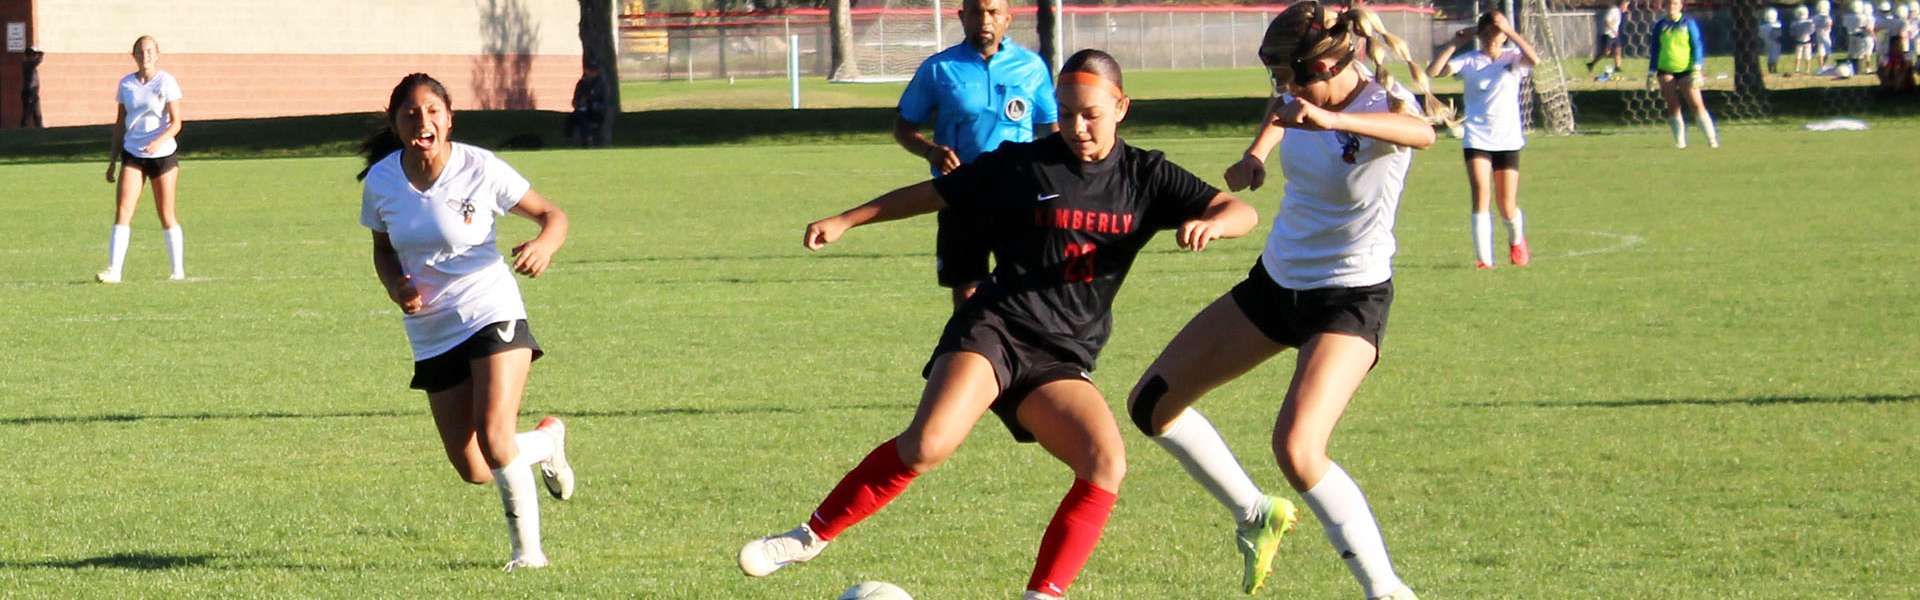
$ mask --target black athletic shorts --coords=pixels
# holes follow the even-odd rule
[[[441,354],[415,362],[415,372],[410,384],[410,388],[435,393],[455,387],[471,379],[471,361],[518,348],[531,348],[535,361],[545,354],[533,336],[527,319],[494,323],[486,326],[454,348]]]
[[[1599,33],[1596,45],[1596,55],[1605,55],[1618,48],[1620,44],[1618,36],[1611,36],[1604,33]]]
[[[1018,423],[1017,408],[1036,388],[1051,382],[1070,379],[1090,380],[1091,366],[1084,363],[1072,353],[1048,344],[1044,337],[1007,323],[997,315],[986,311],[964,309],[950,319],[932,356],[923,368],[923,377],[930,377],[935,362],[943,355],[959,351],[970,351],[984,356],[994,368],[1000,392],[990,408],[1019,443],[1035,442],[1034,434]]]
[[[1296,290],[1285,288],[1274,282],[1261,262],[1257,261],[1246,279],[1229,291],[1236,304],[1261,332],[1276,343],[1295,348],[1303,347],[1314,335],[1331,332],[1350,334],[1366,339],[1379,350],[1393,297],[1392,280],[1364,287]]]
[[[123,154],[124,165],[137,168],[148,178],[153,178],[164,174],[178,167],[177,154],[172,154],[162,157],[147,158],[137,157],[130,154]]]
[[[1687,70],[1687,71],[1676,73],[1672,73],[1664,71],[1656,71],[1661,75],[1665,75],[1672,78],[1674,81],[1683,82],[1690,82],[1693,76],[1693,70]]]
[[[1463,151],[1464,158],[1469,161],[1477,157],[1485,157],[1489,159],[1494,170],[1518,170],[1520,150],[1504,151],[1491,151],[1466,148]]]
[[[977,218],[957,213],[950,208],[937,212],[936,261],[937,280],[940,286],[952,288],[976,284],[990,278],[989,261],[990,247],[984,225]]]

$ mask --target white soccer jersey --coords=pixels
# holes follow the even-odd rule
[[[1799,19],[1792,22],[1788,29],[1788,34],[1792,39],[1796,45],[1810,43],[1814,27],[1811,19]]]
[[[1830,15],[1815,15],[1812,20],[1814,25],[1813,41],[1817,46],[1824,47],[1831,47],[1831,33],[1833,26],[1833,21]]]
[[[155,71],[154,76],[143,84],[136,73],[126,75],[119,82],[116,100],[126,111],[123,148],[126,153],[139,158],[158,158],[175,154],[178,143],[170,139],[150,153],[144,152],[143,147],[157,139],[171,124],[170,116],[166,111],[167,103],[182,99],[182,91],[174,77],[164,71]]]
[[[1290,129],[1285,132],[1280,149],[1281,168],[1285,178],[1285,192],[1261,258],[1268,275],[1279,285],[1294,290],[1336,287],[1358,287],[1382,283],[1392,277],[1391,258],[1398,248],[1393,232],[1398,202],[1413,155],[1413,149],[1343,132]],[[1370,79],[1359,98],[1343,110],[1347,113],[1389,112],[1388,92]],[[1417,110],[1418,104],[1406,88],[1396,86],[1394,93]]]
[[[1521,149],[1525,144],[1519,98],[1522,80],[1530,74],[1531,64],[1519,49],[1509,46],[1499,50],[1496,58],[1477,50],[1454,55],[1447,64],[1465,84],[1464,104],[1465,122],[1464,147],[1471,149],[1490,151],[1511,151]]]
[[[397,251],[403,271],[410,276],[424,303],[422,310],[403,319],[416,361],[434,357],[455,347],[489,324],[526,318],[526,312],[513,275],[496,246],[496,218],[509,212],[531,189],[528,181],[488,151],[454,142],[449,160],[437,181],[424,192],[413,187],[402,170],[399,152],[394,152],[370,168],[364,184],[361,223],[373,231],[386,233]]]
[[[1602,34],[1609,37],[1617,37],[1622,23],[1622,11],[1616,6],[1608,8],[1602,20]]]

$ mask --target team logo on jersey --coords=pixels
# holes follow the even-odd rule
[[[1004,113],[1007,119],[1017,121],[1024,119],[1029,112],[1030,106],[1028,102],[1025,98],[1018,97],[1008,98],[1004,108]]]
[[[449,199],[446,203],[450,208],[461,215],[465,224],[472,224],[472,218],[476,210],[474,203],[472,199],[457,200],[453,199]]]

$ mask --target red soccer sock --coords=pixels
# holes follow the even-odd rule
[[[818,507],[808,521],[809,526],[821,540],[832,540],[846,529],[876,513],[905,490],[917,474],[900,460],[896,440],[890,439],[869,453],[857,467],[848,472]]]
[[[1026,589],[1062,597],[1092,553],[1099,540],[1117,498],[1114,493],[1101,489],[1084,480],[1076,479],[1073,486],[1062,500],[1042,539],[1035,567]]]

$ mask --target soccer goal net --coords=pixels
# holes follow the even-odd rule
[[[1593,56],[1603,19],[1611,4],[1603,0],[1527,0],[1529,7],[1545,5],[1527,15],[1525,22],[1538,28],[1530,32],[1541,47],[1549,44],[1539,38],[1552,38],[1559,56],[1547,60],[1557,63],[1559,68],[1536,69],[1536,91],[1553,91],[1554,86],[1567,86],[1576,94],[1583,91],[1610,92],[1620,97],[1618,120],[1626,126],[1664,124],[1668,107],[1660,92],[1658,80],[1649,67],[1655,23],[1667,17],[1663,4],[1633,1],[1619,19],[1619,41],[1623,48],[1623,66],[1616,73],[1609,58],[1598,58],[1593,62],[1606,67],[1597,72],[1577,66]],[[1769,5],[1761,0],[1735,0],[1688,12],[1701,26],[1707,57],[1698,86],[1716,122],[1764,121],[1772,116],[1767,92],[1766,53],[1768,38],[1775,35],[1760,17]],[[1543,104],[1541,112],[1555,107],[1554,101],[1536,93],[1536,102]]]
[[[909,80],[921,62],[944,47],[942,30],[950,26],[957,27],[952,14],[941,14],[957,8],[957,2],[949,2],[943,7],[942,0],[885,0],[878,3],[864,3],[852,11],[852,41],[847,69],[833,79],[837,82],[896,82]]]

